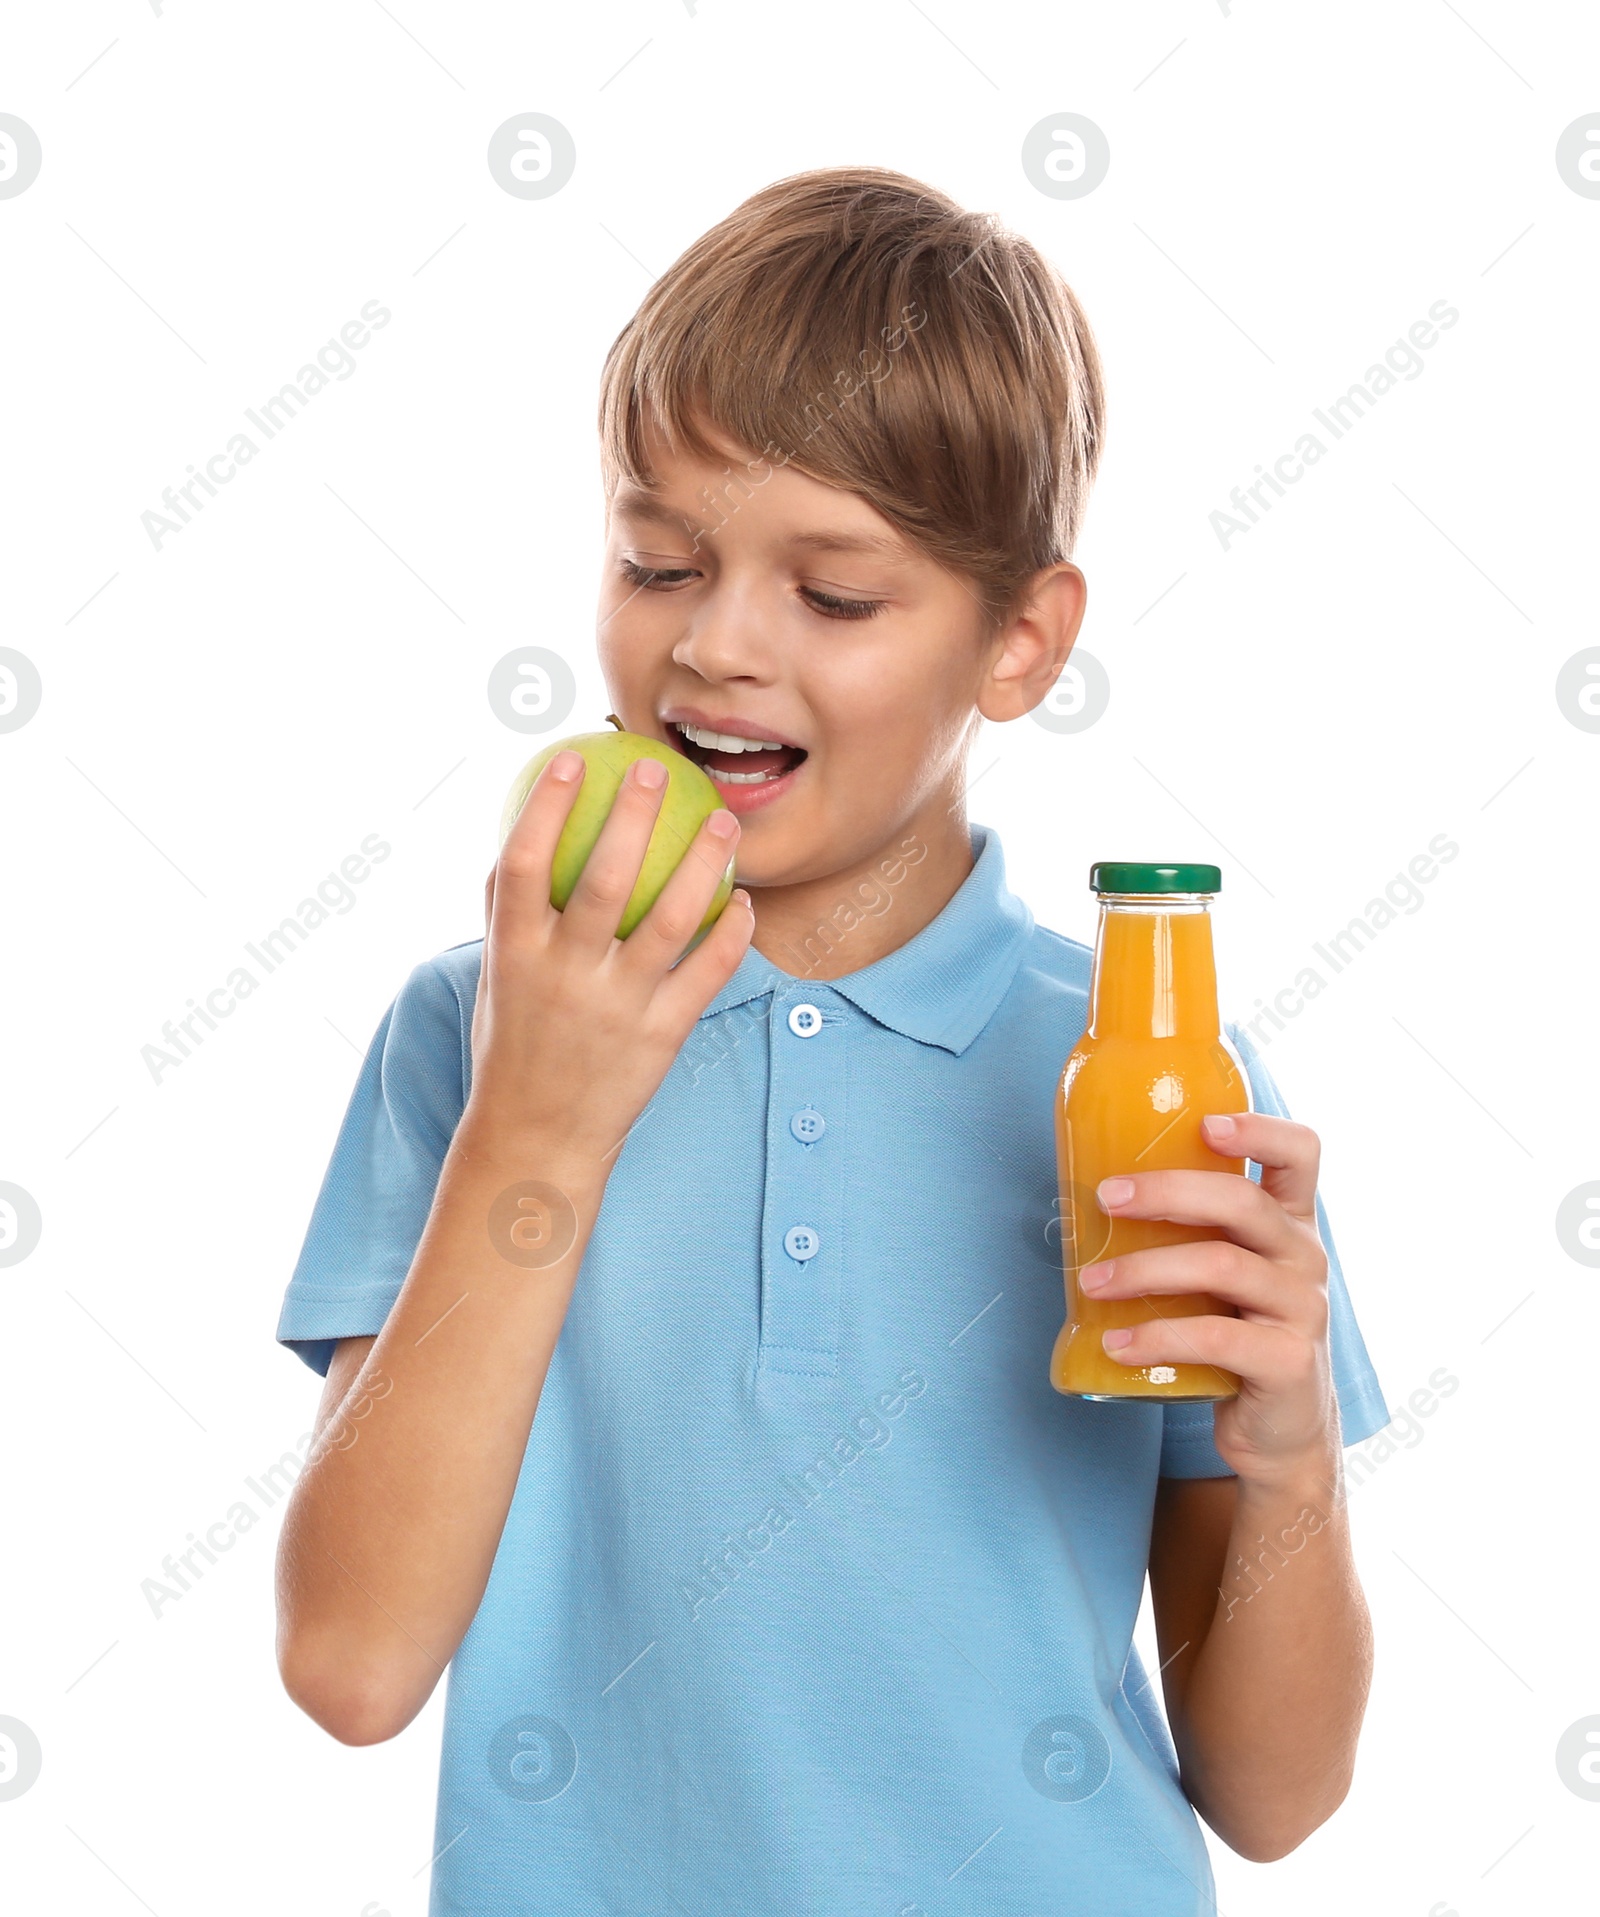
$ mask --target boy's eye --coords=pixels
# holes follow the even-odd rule
[[[843,598],[803,586],[802,595],[815,609],[829,617],[858,619],[872,616],[882,610],[886,602],[873,600]]]
[[[620,561],[620,568],[625,578],[637,586],[650,587],[664,584],[671,585],[679,584],[695,576],[693,568],[675,568],[669,569],[644,567],[625,557]]]
[[[801,596],[812,609],[829,618],[858,619],[872,616],[884,609],[885,601],[844,597],[827,593],[815,588],[800,587]],[[625,579],[640,589],[673,589],[698,576],[695,569],[686,567],[674,568],[646,567],[626,557],[620,559],[620,569]]]

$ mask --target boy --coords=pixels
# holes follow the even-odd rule
[[[1346,1532],[1340,1453],[1389,1417],[1325,1237],[1315,1133],[1295,1123],[1239,1030],[1256,1109],[1209,1135],[1260,1175],[1155,1171],[1101,1187],[1108,1211],[1223,1227],[1225,1239],[1135,1254],[1104,1269],[1102,1296],[1210,1290],[1239,1312],[1143,1327],[1117,1355],[1137,1365],[1200,1357],[1241,1374],[1241,1396],[1223,1406],[1091,1403],[1052,1392],[1046,1363],[1064,1311],[1058,1250],[1049,1244],[1055,1079],[1084,1026],[1090,951],[1039,927],[1006,885],[998,837],[964,817],[965,754],[980,719],[1018,719],[1045,697],[1079,632],[1086,588],[1070,554],[1101,445],[1102,396],[1095,346],[1071,291],[1027,243],[898,173],[848,167],[797,176],[751,197],[658,280],[608,356],[600,402],[608,515],[599,648],[616,717],[703,764],[725,797],[634,934],[613,938],[661,799],[647,760],[630,772],[566,911],[549,907],[550,858],[582,769],[558,754],[531,793],[487,884],[486,935],[416,967],[382,1022],[352,1098],[278,1330],[329,1382],[280,1548],[280,1664],[289,1694],[338,1739],[360,1745],[397,1735],[450,1666],[431,1910],[477,1917],[1071,1912],[1186,1917],[1215,1908],[1196,1810],[1242,1855],[1279,1858],[1332,1813],[1347,1790],[1370,1671],[1369,1627]],[[1171,1737],[1130,1641],[1149,1572]],[[741,887],[707,937],[683,955],[735,847]]]

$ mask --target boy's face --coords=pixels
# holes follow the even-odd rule
[[[1001,719],[1032,708],[1066,659],[1057,631],[1054,663],[1043,670],[1027,637],[1016,661],[1016,636],[996,635],[968,583],[904,540],[869,502],[716,438],[726,457],[709,461],[669,450],[647,417],[645,453],[659,486],[647,495],[623,484],[608,502],[606,550],[599,606],[599,653],[615,712],[627,729],[663,740],[705,767],[742,826],[737,868],[741,883],[758,887],[804,883],[870,862],[913,830],[936,837],[965,829],[960,805],[966,750],[981,713]],[[764,749],[728,750],[712,734],[762,743]]]

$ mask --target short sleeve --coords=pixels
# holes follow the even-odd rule
[[[325,1376],[339,1338],[379,1333],[404,1281],[427,1219],[446,1152],[464,1107],[470,1064],[471,998],[464,1000],[454,955],[467,947],[417,965],[386,1012],[368,1049],[338,1135],[282,1306],[276,1338]]]
[[[1328,1259],[1329,1333],[1333,1378],[1339,1406],[1343,1445],[1347,1447],[1372,1435],[1390,1422],[1390,1413],[1355,1316],[1320,1192],[1315,1202],[1319,1236]],[[1213,1405],[1205,1403],[1164,1405],[1160,1476],[1179,1478],[1234,1476],[1213,1444]],[[1225,1029],[1245,1065],[1251,1083],[1253,1110],[1285,1118],[1291,1116],[1276,1084],[1245,1033],[1231,1023]],[[1261,1167],[1251,1160],[1247,1174],[1259,1183]]]

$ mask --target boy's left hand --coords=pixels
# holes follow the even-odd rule
[[[1220,1366],[1240,1377],[1239,1395],[1215,1404],[1214,1441],[1219,1453],[1241,1479],[1268,1484],[1321,1473],[1340,1442],[1328,1340],[1328,1261],[1316,1226],[1315,1201],[1320,1155],[1319,1135],[1303,1124],[1259,1113],[1203,1118],[1200,1136],[1220,1156],[1253,1159],[1263,1167],[1260,1184],[1230,1171],[1154,1170],[1101,1182],[1101,1206],[1110,1217],[1219,1227],[1225,1237],[1127,1253],[1079,1272],[1079,1286],[1096,1299],[1203,1292],[1237,1308],[1238,1317],[1212,1315],[1160,1318],[1131,1329],[1118,1349],[1106,1343],[1110,1356],[1131,1366],[1200,1362]],[[1108,1203],[1103,1195],[1116,1183],[1130,1188],[1120,1203]]]

